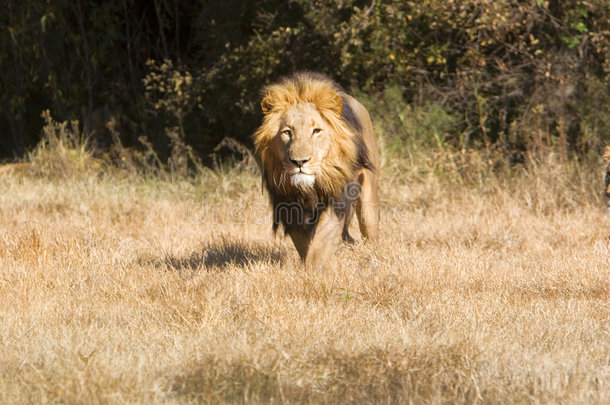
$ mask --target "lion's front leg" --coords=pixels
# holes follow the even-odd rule
[[[302,228],[292,229],[287,232],[291,238],[300,257],[304,263],[312,240],[312,233],[310,229]]]
[[[305,264],[307,268],[317,269],[327,265],[338,248],[341,242],[341,238],[344,219],[340,218],[331,207],[321,213],[320,218],[313,233],[308,252],[305,258]]]
[[[317,269],[321,268],[329,262],[332,256],[339,246],[341,241],[342,229],[343,222],[337,215],[332,208],[328,208],[321,213],[318,222],[312,230],[307,227],[289,230],[289,234],[307,269]]]

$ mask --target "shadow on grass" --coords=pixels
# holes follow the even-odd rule
[[[177,402],[242,403],[430,403],[435,401],[451,403],[494,402],[506,402],[507,397],[501,397],[497,391],[490,389],[486,392],[481,392],[473,387],[472,380],[469,376],[479,364],[476,360],[479,355],[477,348],[465,343],[445,346],[409,347],[396,351],[375,348],[352,352],[345,352],[329,349],[310,357],[303,364],[289,364],[290,371],[308,376],[294,382],[280,374],[282,367],[276,362],[264,367],[247,359],[229,362],[214,354],[208,355],[186,367],[187,373],[172,377],[168,392]],[[324,384],[320,384],[319,373],[314,370],[324,370]],[[519,400],[524,399],[516,393],[515,398]]]
[[[267,244],[253,242],[231,241],[224,239],[219,240],[211,242],[185,256],[166,254],[160,257],[156,257],[151,255],[140,257],[137,261],[139,265],[146,265],[168,270],[187,271],[195,271],[203,269],[224,269],[229,266],[236,266],[241,267],[253,263],[265,263],[273,265],[283,262],[286,252]]]

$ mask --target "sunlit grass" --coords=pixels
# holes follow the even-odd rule
[[[314,272],[303,271],[290,242],[273,237],[258,177],[250,174],[210,175],[191,182],[152,181],[100,175],[50,180],[14,169],[0,175],[0,359],[0,402],[244,402],[543,402],[604,403],[610,401],[610,296],[609,221],[595,195],[585,195],[589,186],[567,203],[558,187],[534,181],[543,174],[516,175],[486,188],[453,185],[445,181],[403,181],[387,171],[382,199],[384,209],[380,246],[343,246],[326,269]]]

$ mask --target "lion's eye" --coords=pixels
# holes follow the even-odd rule
[[[292,133],[290,129],[284,129],[281,133],[284,137],[288,138],[292,136]]]
[[[312,132],[314,136],[315,135],[319,134],[323,131],[319,128],[314,128]]]

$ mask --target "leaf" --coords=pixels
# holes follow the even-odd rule
[[[43,15],[40,20],[41,28],[43,33],[46,32],[48,22],[54,20],[55,18],[54,14],[51,12],[48,13]]]
[[[589,32],[586,26],[583,22],[578,22],[578,23],[574,25],[574,28],[581,33]]]
[[[563,42],[567,45],[569,49],[574,49],[581,42],[580,37],[576,36],[572,37],[572,36],[565,35],[561,35],[561,38]]]

